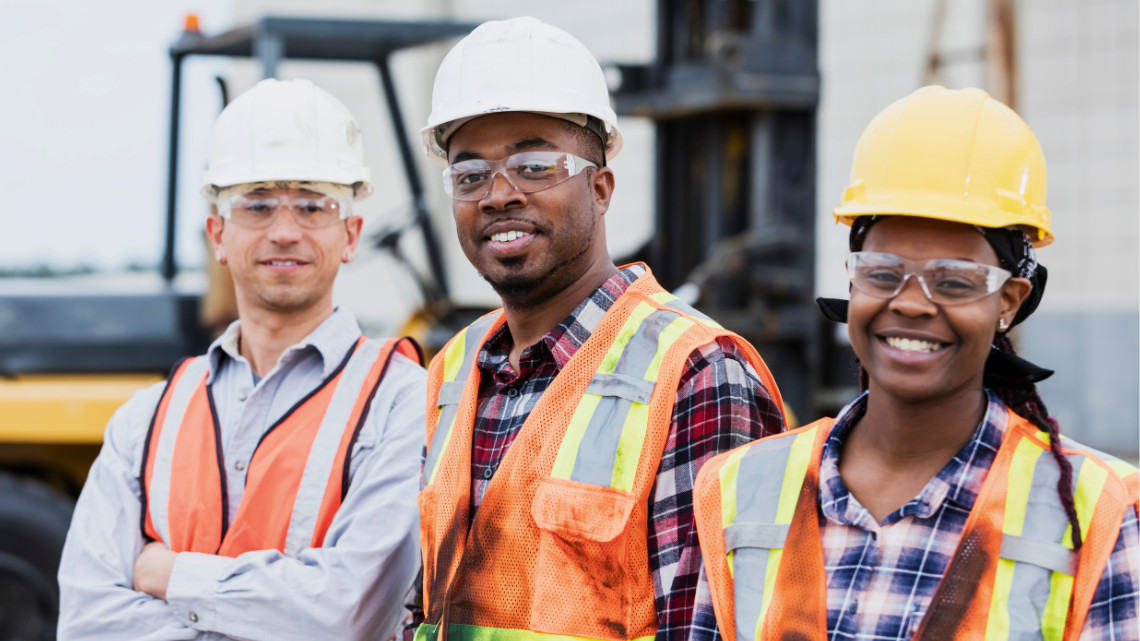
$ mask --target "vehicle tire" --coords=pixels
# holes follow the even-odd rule
[[[0,472],[0,641],[54,641],[59,605],[59,591],[56,577],[62,550],[74,505],[73,501],[39,481]]]

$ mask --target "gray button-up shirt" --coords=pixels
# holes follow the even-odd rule
[[[161,383],[141,391],[119,409],[107,426],[103,447],[91,470],[74,513],[60,566],[61,606],[59,640],[308,639],[385,639],[396,627],[402,614],[402,602],[419,566],[418,474],[425,429],[425,371],[398,353],[392,360],[352,452],[349,490],[326,535],[324,547],[305,550],[295,559],[274,550],[254,551],[232,558],[196,553],[178,554],[164,601],[132,590],[132,568],[141,549],[139,472],[144,439],[164,387]],[[340,308],[305,339],[285,351],[272,371],[256,383],[250,365],[238,352],[239,323],[235,323],[209,348],[210,378],[221,428],[231,523],[243,496],[246,465],[264,431],[333,372],[359,337],[360,329],[350,313]]]

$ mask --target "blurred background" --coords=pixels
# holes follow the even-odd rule
[[[504,0],[325,0],[241,0],[153,1],[5,0],[0,5],[0,57],[8,90],[0,121],[0,180],[9,203],[0,250],[0,639],[54,639],[55,566],[69,514],[111,413],[133,390],[159,379],[179,356],[200,351],[234,315],[225,272],[210,260],[201,232],[209,206],[198,194],[210,127],[224,103],[267,75],[310,78],[347,103],[363,129],[376,194],[359,204],[368,245],[341,272],[334,295],[373,336],[409,332],[431,349],[497,300],[459,251],[438,172],[419,147],[418,130],[428,115],[435,67],[457,37],[482,20],[531,14],[578,36],[606,68],[627,146],[612,164],[618,185],[606,223],[614,260],[646,260],[664,284],[754,342],[771,367],[791,408],[803,423],[833,412],[856,392],[845,328],[822,320],[812,302],[816,295],[845,297],[846,228],[832,222],[859,132],[881,108],[925,84],[982,87],[1017,110],[1035,131],[1046,155],[1056,243],[1038,253],[1051,275],[1041,309],[1013,335],[1022,355],[1057,372],[1040,390],[1066,435],[1135,462],[1140,436],[1140,12],[1136,0],[900,0],[581,0],[556,4]]]

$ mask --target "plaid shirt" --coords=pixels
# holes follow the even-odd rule
[[[866,393],[842,409],[825,443],[820,464],[821,531],[827,580],[827,615],[829,639],[904,640],[913,636],[955,551],[966,520],[1002,442],[1009,410],[990,392],[987,413],[970,441],[916,496],[879,524],[849,491],[840,477],[838,463],[843,441],[852,426],[866,411]],[[1140,634],[1137,608],[1140,583],[1137,567],[1140,532],[1136,510],[1128,509],[1115,547],[1097,588],[1080,639],[1136,640]],[[712,641],[719,638],[706,578],[702,571],[695,614],[693,641]]]
[[[783,430],[780,408],[775,405],[753,369],[729,339],[723,339],[691,353],[679,383],[669,434],[651,495],[648,527],[650,566],[653,576],[659,625],[657,640],[687,640],[701,559],[693,520],[692,489],[699,466],[716,454]],[[553,330],[521,353],[518,372],[507,361],[512,342],[505,325],[486,342],[477,359],[482,377],[472,449],[472,516],[491,478],[540,396],[594,330],[609,309],[630,284],[646,271],[645,266],[631,265],[612,276]]]

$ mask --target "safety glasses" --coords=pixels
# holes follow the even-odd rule
[[[524,193],[532,193],[544,190],[559,184],[578,174],[587,168],[598,166],[594,163],[566,152],[550,151],[529,151],[512,155],[504,159],[492,160],[475,159],[458,162],[445,169],[442,174],[444,190],[453,199],[467,201],[479,201],[491,193],[495,174],[502,175],[513,188]]]
[[[847,261],[848,276],[853,286],[861,292],[877,298],[891,299],[901,291],[909,277],[914,276],[929,300],[940,305],[954,305],[973,301],[994,293],[1012,276],[1011,272],[999,267],[960,260],[946,259],[935,259],[923,262],[910,261],[892,254],[873,252],[852,252]]]
[[[346,218],[350,215],[350,206],[339,198],[314,192],[303,193],[296,195],[274,195],[267,191],[259,190],[248,193],[235,195],[218,201],[218,212],[220,216],[240,226],[255,229],[267,228],[272,224],[279,209],[286,208],[299,226],[308,229],[316,229],[328,226]]]

